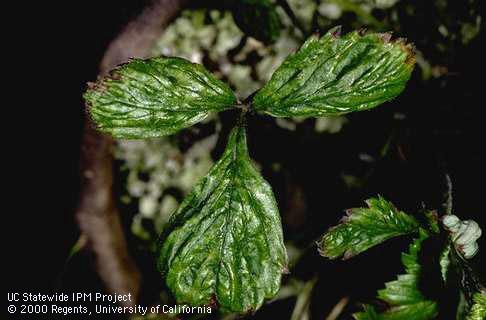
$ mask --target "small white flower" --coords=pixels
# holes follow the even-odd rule
[[[474,220],[469,220],[461,221],[457,216],[453,215],[447,215],[443,217],[442,222],[444,226],[451,234],[451,238],[457,250],[467,259],[469,259],[475,256],[479,249],[479,247],[476,241],[481,237],[482,232],[478,224]]]

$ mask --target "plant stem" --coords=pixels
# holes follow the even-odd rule
[[[452,194],[453,190],[452,182],[450,176],[446,172],[445,176],[446,184],[447,188],[446,197],[444,205],[447,216],[452,214],[453,198]]]

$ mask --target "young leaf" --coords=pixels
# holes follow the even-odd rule
[[[132,138],[137,139],[155,137],[172,134],[183,128],[188,127],[206,118],[210,112],[224,110],[236,103],[236,99],[230,88],[224,83],[218,80],[200,65],[192,63],[182,58],[168,57],[159,57],[145,60],[134,59],[127,63],[118,67],[108,76],[91,85],[84,95],[92,118],[100,130],[111,134],[117,138]]]
[[[466,319],[467,320],[482,320],[486,319],[486,293],[476,293],[473,297],[474,303]]]
[[[265,299],[272,298],[279,290],[281,275],[287,269],[287,258],[285,250],[279,213],[271,188],[253,166],[247,152],[245,129],[237,126],[231,133],[225,152],[222,157],[183,202],[172,218],[164,234],[158,260],[159,270],[166,275],[166,282],[179,303],[185,303],[195,306],[216,302],[223,311],[243,313],[257,310]]]
[[[405,43],[403,39],[390,42],[390,33],[380,34],[373,33],[362,35],[356,31],[340,37],[340,29],[336,28],[330,31],[320,39],[316,36],[310,37],[303,45],[298,52],[288,57],[272,76],[271,80],[260,90],[256,94],[253,99],[253,107],[257,110],[278,117],[303,116],[321,116],[341,114],[373,108],[384,102],[394,98],[402,92],[410,76],[414,66],[415,60],[411,45]]]
[[[415,218],[403,212],[397,210],[392,204],[381,197],[369,199],[366,202],[369,208],[353,208],[346,211],[347,215],[342,219],[340,224],[331,228],[322,238],[318,245],[321,255],[333,259],[344,255],[344,259],[354,256],[376,245],[394,237],[411,233],[418,230],[419,225]]]
[[[282,25],[274,4],[273,4],[268,0],[233,0],[233,15],[235,22],[244,33],[256,39],[266,43],[272,43],[278,39]]]
[[[420,229],[418,238],[411,243],[408,253],[402,253],[402,263],[405,268],[406,274],[399,275],[396,280],[386,283],[384,289],[378,291],[378,296],[381,300],[385,301],[394,306],[409,305],[420,302],[423,302],[425,299],[419,289],[419,280],[421,271],[421,267],[418,255],[421,249],[423,241],[429,237],[428,233],[424,230]]]
[[[437,316],[438,308],[436,303],[425,298],[419,290],[419,281],[421,270],[421,266],[419,262],[418,257],[423,241],[429,237],[428,233],[424,230],[420,228],[419,236],[410,246],[408,253],[402,253],[402,262],[406,270],[406,274],[399,275],[396,280],[386,283],[384,289],[378,291],[378,297],[389,304],[389,309],[381,313],[377,313],[372,306],[366,306],[364,311],[354,315],[355,319],[359,320],[374,319],[380,319],[387,320],[391,319],[398,320],[407,320],[411,319],[418,320],[428,320],[433,319]]]

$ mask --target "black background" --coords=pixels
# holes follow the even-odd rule
[[[148,1],[99,1],[89,0],[35,4],[26,1],[17,8],[4,11],[3,16],[8,12],[14,12],[16,19],[12,19],[8,36],[12,38],[9,47],[13,56],[6,62],[6,67],[12,67],[14,80],[10,82],[12,99],[4,103],[4,107],[10,106],[15,113],[15,120],[5,122],[5,128],[11,133],[4,139],[9,140],[8,160],[15,166],[19,166],[15,173],[6,167],[5,173],[12,175],[12,186],[8,187],[6,204],[10,207],[5,228],[8,234],[5,241],[7,252],[5,260],[8,264],[7,289],[12,290],[51,290],[55,285],[69,251],[79,235],[73,216],[79,193],[79,170],[80,142],[84,120],[84,108],[81,96],[86,87],[86,82],[96,80],[99,63],[111,39],[117,35],[125,24],[137,15]]]

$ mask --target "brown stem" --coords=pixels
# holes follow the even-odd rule
[[[90,119],[87,116],[81,150],[82,185],[79,206],[75,214],[81,233],[87,240],[87,249],[92,251],[95,258],[97,271],[105,286],[107,293],[131,294],[134,299],[125,303],[129,306],[136,303],[140,291],[141,275],[135,264],[129,255],[118,211],[116,207],[113,192],[113,158],[112,151],[114,142],[111,138],[96,131]],[[152,49],[163,30],[177,15],[186,3],[186,0],[154,0],[136,19],[127,25],[124,29],[110,44],[102,60],[100,67],[100,75],[105,75],[118,64],[125,62],[132,57],[146,57],[150,55]]]

